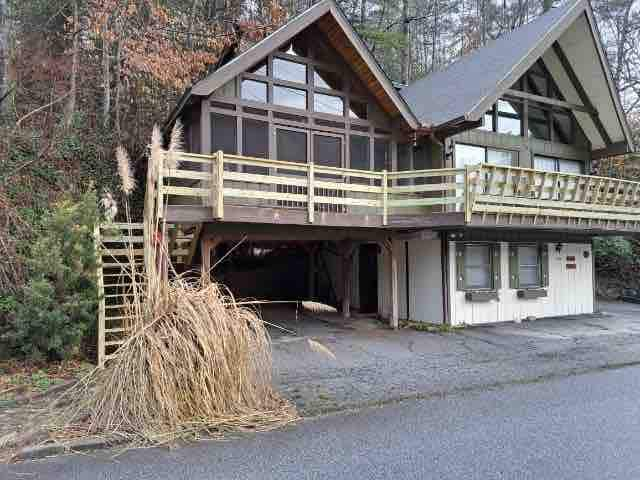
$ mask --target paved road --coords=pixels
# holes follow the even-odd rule
[[[60,457],[43,461],[0,467],[0,478],[39,479],[226,479],[316,478],[353,480],[385,478],[456,479],[625,479],[640,478],[640,366],[601,371],[529,384],[520,384],[417,401],[413,400],[347,414],[317,418],[283,430],[220,442],[205,442],[173,450],[151,449],[130,452],[113,461],[104,454]]]

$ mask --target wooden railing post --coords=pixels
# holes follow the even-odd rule
[[[475,168],[475,166],[465,165],[464,186],[464,205],[465,223],[470,223],[471,221],[473,207],[472,202],[472,168]],[[477,174],[481,176],[481,166]]]
[[[164,161],[164,155],[161,164],[162,165],[154,166],[154,170],[157,174],[156,182],[156,201],[157,205],[156,214],[156,218],[159,222],[159,219],[163,218],[163,196],[164,179],[163,175],[165,162]]]
[[[383,219],[382,224],[387,226],[388,222],[388,173],[385,168],[382,172],[382,179],[383,201]]]
[[[213,217],[219,219],[224,219],[224,151],[218,150],[215,155],[215,161],[212,167],[212,173],[215,184],[215,190],[212,184],[212,191],[215,191],[214,197],[213,202]]]
[[[106,309],[104,293],[104,284],[102,260],[101,249],[100,244],[101,246],[100,226],[96,225],[94,232],[94,238],[97,266],[97,277],[96,282],[98,294],[98,332],[97,359],[98,367],[104,367],[105,359],[105,313]]]
[[[309,223],[314,223],[314,208],[315,210],[314,201],[314,167],[314,163],[310,162],[308,165],[308,169],[307,173],[308,177],[308,201],[307,199],[308,207],[308,219]]]

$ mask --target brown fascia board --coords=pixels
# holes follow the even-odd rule
[[[371,54],[362,40],[333,0],[323,0],[284,25],[261,41],[234,59],[227,63],[218,70],[193,86],[191,94],[199,96],[208,96],[214,91],[250,67],[325,15],[330,14],[343,30],[356,50],[365,61],[406,122],[414,129],[420,128],[420,124],[404,100],[396,90],[380,66]]]

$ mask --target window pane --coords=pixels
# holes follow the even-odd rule
[[[549,116],[547,111],[534,107],[529,107],[529,131],[528,133],[530,137],[546,140],[550,140],[550,131]]]
[[[212,151],[216,151],[221,150],[229,154],[237,154],[237,124],[236,117],[232,116],[215,113],[211,113]]]
[[[521,266],[519,270],[519,283],[521,287],[536,287],[541,285],[539,278],[539,270],[537,265],[535,266]]]
[[[488,131],[492,131],[494,130],[493,119],[493,112],[486,112],[483,118],[483,125],[480,126],[479,129]]]
[[[327,71],[316,67],[314,71],[314,85],[317,87],[336,90],[342,90],[342,80],[338,74],[334,72]]]
[[[472,266],[485,266],[490,264],[490,250],[489,246],[485,245],[469,245],[465,247],[465,266],[469,267]]]
[[[410,148],[413,147],[409,144],[399,144],[397,148],[397,171],[407,171],[411,170]],[[409,179],[398,179],[398,185],[409,185],[410,183]]]
[[[574,143],[573,132],[574,132],[573,125],[573,120],[570,113],[553,112],[554,123],[553,121],[555,132],[555,136],[554,140],[561,143],[570,144]]]
[[[485,162],[485,151],[484,147],[461,144],[455,144],[455,156],[456,168],[461,168],[467,165],[477,165]]]
[[[363,102],[354,101],[350,101],[349,114],[351,118],[363,119],[363,120],[367,119],[367,104]]]
[[[510,151],[504,150],[499,150],[487,149],[487,163],[495,165],[512,166],[516,165],[517,152]]]
[[[307,67],[303,64],[279,58],[273,58],[273,76],[276,78],[293,82],[303,83],[307,83]]]
[[[267,122],[244,118],[243,121],[243,136],[242,141],[243,155],[251,157],[264,158],[269,158],[269,130]],[[264,167],[248,166],[243,166],[244,172],[253,173],[264,174],[268,173],[268,169]]]
[[[538,250],[537,246],[522,246],[518,248],[518,257],[520,266],[537,266],[538,262]]]
[[[326,113],[341,116],[343,116],[344,112],[344,103],[342,98],[340,97],[329,95],[314,93],[314,110],[317,112]]]
[[[374,142],[374,170],[379,171],[386,169],[390,170],[389,142],[387,140],[375,139]]]
[[[534,168],[539,170],[552,171],[556,171],[556,166],[557,162],[554,158],[539,156],[534,156]]]
[[[466,287],[469,288],[488,289],[492,287],[491,280],[491,273],[489,267],[485,268],[475,267],[465,267],[465,279]]]
[[[302,163],[307,163],[307,134],[303,132],[281,129],[277,129],[276,133],[277,159],[282,161],[286,161]]]
[[[370,170],[370,149],[369,138],[367,137],[355,135],[350,135],[350,169]]]
[[[242,81],[241,88],[241,95],[242,99],[260,102],[265,103],[267,102],[267,83],[251,80],[246,80],[246,79]]]
[[[559,171],[568,173],[583,174],[583,162],[579,161],[561,159],[558,161],[559,165]]]
[[[510,102],[502,100],[498,100],[498,132],[503,133],[517,135],[521,135],[521,121],[520,106],[514,102]]]
[[[466,245],[464,257],[465,285],[468,288],[492,288],[491,248],[487,245]]]
[[[280,86],[274,86],[273,91],[273,103],[279,105],[285,106],[293,108],[306,109],[307,107],[307,92],[304,90]]]
[[[314,135],[314,163],[320,165],[334,167],[342,167],[342,140],[340,137],[336,137],[323,135]]]

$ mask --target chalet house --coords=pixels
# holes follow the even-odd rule
[[[587,0],[569,0],[520,28],[463,57],[445,69],[401,88],[391,82],[333,0],[322,0],[241,54],[227,53],[214,72],[191,87],[174,110],[166,128],[179,118],[184,123],[187,149],[178,168],[163,168],[154,180],[159,212],[174,229],[171,241],[173,258],[188,268],[200,263],[207,269],[215,252],[244,238],[257,250],[290,244],[295,253],[285,266],[287,278],[254,275],[253,286],[285,289],[300,299],[315,298],[335,304],[348,317],[352,310],[380,315],[396,327],[399,319],[456,325],[520,320],[525,318],[592,313],[595,307],[592,238],[596,235],[630,235],[640,230],[640,183],[590,175],[592,160],[631,152],[631,137],[600,41],[590,5]]]

